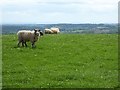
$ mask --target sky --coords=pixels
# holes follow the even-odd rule
[[[49,24],[66,23],[71,23],[75,24],[86,23],[117,23],[118,21],[118,1],[120,0],[1,0],[0,3],[0,18],[1,16],[0,20],[2,24]]]

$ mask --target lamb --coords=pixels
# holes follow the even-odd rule
[[[35,47],[35,45],[34,45],[37,40],[38,40],[39,36],[43,36],[43,35],[42,31],[38,29],[34,29],[33,31],[27,30],[22,30],[18,31],[17,36],[18,34],[18,42],[19,40],[18,45],[19,48],[21,42],[23,47],[24,47],[24,43],[27,48],[27,46],[26,42],[30,41],[32,45],[32,47]]]

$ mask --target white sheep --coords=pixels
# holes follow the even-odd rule
[[[52,32],[56,34],[60,32],[59,28],[52,27],[51,30]]]
[[[49,29],[45,29],[45,34],[56,34],[60,32],[59,28],[58,28],[53,27]]]
[[[45,34],[53,34],[53,30],[52,32],[51,29],[45,29]]]
[[[38,29],[34,29],[33,31],[27,30],[22,30],[18,31],[17,36],[18,34],[18,42],[19,40],[18,45],[19,48],[21,42],[23,47],[24,45],[24,43],[27,48],[27,46],[26,42],[30,41],[32,45],[33,48],[35,43],[38,39],[40,35],[41,37],[43,35],[42,31]]]

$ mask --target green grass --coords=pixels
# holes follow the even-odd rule
[[[3,35],[3,40],[2,44],[3,44],[2,48],[3,52],[2,54],[3,58],[3,88],[56,88],[111,88],[118,87],[118,39],[118,35],[116,34],[61,34],[57,35],[45,35],[44,37],[40,38],[38,42],[36,42],[36,48],[32,49],[30,43],[28,43],[28,47],[19,47],[21,48],[16,47],[17,45],[17,36],[15,35]]]
[[[2,89],[2,35],[0,35],[0,89]]]

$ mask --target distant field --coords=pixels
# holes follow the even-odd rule
[[[61,34],[57,35],[45,35],[44,37],[40,38],[38,42],[36,44],[37,48],[32,49],[29,42],[27,48],[20,47],[20,48],[16,47],[17,43],[17,36],[15,35],[3,35],[2,40],[3,38],[2,44],[3,44],[2,48],[3,52],[2,54],[3,62],[3,88],[111,88],[118,87],[118,70],[117,72],[118,66],[118,35],[116,34]]]

